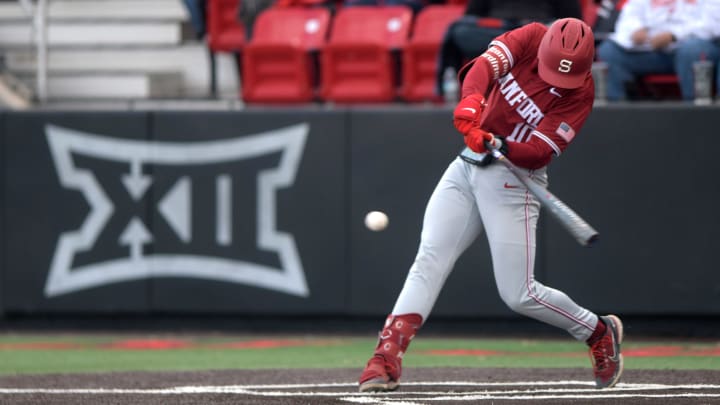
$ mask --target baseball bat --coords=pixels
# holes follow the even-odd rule
[[[548,190],[536,183],[526,175],[505,156],[499,150],[495,149],[492,152],[494,157],[504,165],[538,199],[542,205],[546,207],[554,218],[583,246],[588,247],[597,241],[599,237],[599,233],[573,210],[557,197]]]

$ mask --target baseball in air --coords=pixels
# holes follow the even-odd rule
[[[384,230],[387,226],[389,222],[388,216],[384,213],[380,211],[372,211],[368,212],[365,218],[365,224],[367,228],[373,231],[380,231]]]

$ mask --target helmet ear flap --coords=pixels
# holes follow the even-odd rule
[[[538,69],[540,77],[546,82],[556,87],[565,88],[576,88],[582,86],[591,69],[595,54],[595,45],[594,36],[590,27],[584,21],[574,18],[564,18],[556,21],[550,26],[543,37],[538,50]]]

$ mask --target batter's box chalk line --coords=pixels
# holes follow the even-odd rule
[[[668,384],[646,383],[620,383],[613,388],[602,390],[596,389],[594,383],[586,381],[550,381],[508,382],[429,381],[425,382],[404,382],[402,390],[388,393],[357,393],[357,383],[281,384],[210,386],[184,386],[149,389],[94,388],[0,388],[0,396],[4,394],[116,394],[181,395],[204,394],[233,394],[260,397],[331,397],[349,403],[385,405],[418,405],[445,402],[468,403],[474,401],[498,399],[526,400],[579,399],[668,398],[720,398],[720,385],[710,384]],[[417,388],[428,388],[431,390],[417,390]],[[440,388],[447,387],[447,391]]]

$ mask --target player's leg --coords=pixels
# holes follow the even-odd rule
[[[578,340],[585,340],[590,337],[597,321],[596,315],[578,305],[562,292],[545,286],[534,279],[534,265],[536,246],[536,229],[540,206],[539,202],[529,193],[513,175],[500,165],[493,165],[486,168],[484,174],[476,178],[476,197],[490,246],[495,278],[499,293],[504,302],[515,311],[566,330]],[[536,173],[535,178],[541,182],[547,182],[543,173]]]
[[[431,196],[426,208],[418,251],[392,312],[393,314],[418,313],[426,320],[446,280],[459,256],[465,251],[481,232],[482,225],[473,194],[468,182],[469,173],[477,168],[457,158],[447,170]]]
[[[602,321],[596,314],[580,306],[562,291],[546,286],[535,279],[534,268],[536,245],[536,228],[540,207],[539,202],[523,187],[517,187],[519,182],[500,165],[489,167],[489,175],[479,177],[476,182],[476,196],[490,246],[497,288],[503,301],[514,311],[565,330],[578,340],[587,342],[591,347],[595,366],[596,382],[599,387],[613,386],[622,372],[622,361],[619,355],[619,345],[622,339],[622,325],[617,317],[604,317]],[[548,184],[543,171],[534,176],[541,183]]]
[[[360,378],[360,391],[387,391],[396,389],[400,378],[402,357],[415,334],[429,315],[440,291],[460,254],[472,243],[482,229],[474,198],[467,181],[468,171],[475,169],[457,158],[448,168],[439,182],[427,205],[424,217],[419,249],[394,307],[379,335],[378,343],[373,354]]]

